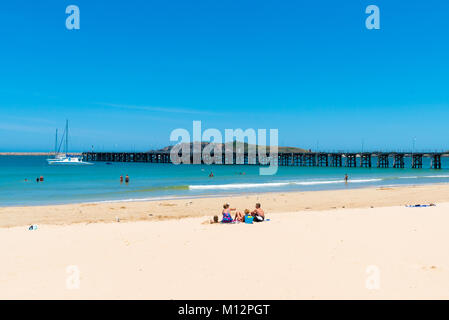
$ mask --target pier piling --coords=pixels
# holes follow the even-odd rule
[[[404,168],[404,155],[402,154],[394,154],[394,157],[393,168]]]
[[[372,158],[370,153],[362,153],[361,155],[360,166],[366,168],[371,168],[372,164],[371,158],[372,160]]]
[[[329,163],[328,162],[328,154],[326,153],[319,153],[318,156],[318,166],[323,167],[328,167]]]
[[[431,168],[434,169],[441,169],[441,154],[433,154],[431,158]]]
[[[342,154],[340,153],[334,153],[332,154],[331,155],[331,166],[334,167],[342,167]]]
[[[423,155],[421,154],[413,154],[412,157],[412,168],[416,169],[417,168],[422,168],[422,163]]]
[[[382,153],[377,155],[377,167],[380,168],[388,168],[389,166],[389,154]]]
[[[442,157],[449,156],[449,152],[436,152],[422,153],[400,152],[363,152],[359,153],[355,152],[336,152],[330,153],[324,152],[282,153],[278,153],[277,157],[271,159],[269,153],[265,156],[257,154],[240,153],[227,154],[223,153],[215,155],[212,151],[210,154],[196,155],[190,154],[187,158],[192,163],[196,160],[201,160],[201,163],[214,164],[234,164],[257,165],[270,165],[270,160],[275,164],[280,166],[329,167],[343,167],[343,157],[345,167],[357,167],[358,158],[360,158],[360,167],[365,168],[371,168],[372,164],[372,156],[377,157],[377,168],[389,168],[389,158],[393,156],[393,168],[405,168],[405,158],[411,158],[411,168],[422,168],[423,164],[423,157],[430,158],[430,168],[435,169],[442,169]],[[83,159],[88,162],[130,162],[171,164],[170,152],[134,152],[130,153],[124,152],[83,152]],[[179,156],[182,155],[180,151]]]
[[[357,165],[357,154],[353,153],[347,153],[346,156],[346,167],[356,167]]]

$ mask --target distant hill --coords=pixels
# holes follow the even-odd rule
[[[278,152],[281,153],[306,153],[310,151],[301,148],[293,147],[280,147],[282,146],[278,147]],[[150,150],[150,152],[158,152],[169,153],[174,146],[168,146],[158,150]],[[248,147],[250,146],[249,144],[245,142],[246,143],[242,143],[244,150],[244,152],[248,152]],[[210,144],[209,142],[203,142],[202,141],[201,146],[202,151],[206,146]],[[226,151],[225,150],[225,144],[219,143],[221,144],[217,144],[218,146],[222,148],[222,152]],[[235,141],[231,143],[233,144],[233,149],[235,152],[237,142]],[[190,143],[190,149],[193,150],[193,143]],[[270,149],[268,145],[267,150],[268,153]],[[257,144],[256,146],[256,151],[257,149]]]

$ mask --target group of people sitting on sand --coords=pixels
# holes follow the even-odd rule
[[[223,205],[222,218],[222,223],[243,222],[245,222],[245,217],[251,216],[252,217],[254,222],[261,222],[265,220],[265,215],[264,211],[261,207],[260,203],[256,203],[255,208],[255,210],[251,211],[247,209],[245,209],[243,213],[239,212],[236,212],[234,218],[232,218],[232,216],[231,212],[236,211],[236,209],[234,208],[230,208],[230,205],[227,203]],[[215,222],[218,222],[218,218],[216,215],[214,218]]]

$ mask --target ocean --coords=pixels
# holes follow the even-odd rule
[[[305,191],[356,188],[375,186],[391,186],[449,183],[449,159],[442,158],[443,170],[430,169],[428,158],[423,164],[423,169],[411,169],[407,158],[404,169],[381,168],[285,167],[279,167],[277,175],[271,176],[261,176],[257,166],[239,165],[181,165],[146,163],[116,163],[108,164],[100,162],[85,166],[51,166],[46,163],[46,156],[0,156],[0,206],[18,206],[110,201],[132,201],[166,199],[182,197],[203,197],[251,193]],[[130,177],[130,184],[120,183],[120,175]],[[344,183],[343,179],[346,172],[350,178],[348,184]],[[44,176],[44,182],[36,182],[36,177]],[[209,177],[211,171],[214,175],[213,179]],[[375,158],[373,164],[377,163]]]

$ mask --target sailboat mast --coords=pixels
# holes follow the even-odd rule
[[[65,148],[65,152],[67,156],[68,150],[68,120],[66,120],[66,135]]]
[[[58,152],[58,129],[56,129],[55,142],[55,156]]]

